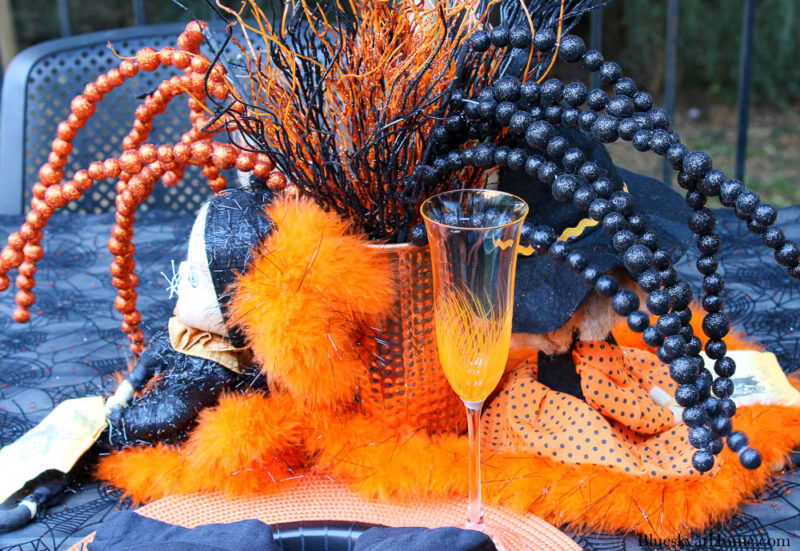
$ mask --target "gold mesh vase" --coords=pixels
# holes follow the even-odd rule
[[[387,316],[375,322],[375,353],[367,362],[368,367],[360,382],[362,406],[366,415],[375,418],[390,427],[409,425],[435,433],[465,430],[465,421],[462,402],[452,390],[447,381],[438,359],[434,322],[432,269],[429,249],[408,244],[374,245],[385,251],[392,268],[397,294],[395,302]]]

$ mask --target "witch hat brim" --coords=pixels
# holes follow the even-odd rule
[[[537,255],[529,257],[518,256],[513,326],[513,332],[539,334],[554,331],[560,328],[575,314],[592,288],[584,282],[580,273],[574,273],[564,264],[558,264],[548,255]],[[688,208],[679,194],[661,181],[615,167],[602,146],[598,145],[603,151],[604,168],[613,179],[622,179],[634,200],[636,212],[645,217],[648,229],[658,236],[659,246],[668,251],[674,261],[682,255],[691,241],[692,234],[687,225]],[[543,199],[540,184],[531,182],[531,178],[525,174],[507,172],[501,175],[500,189],[518,194],[529,203],[530,211],[528,219],[534,225],[547,223],[561,232],[564,228],[564,220],[553,220],[554,211],[564,212],[565,205]],[[605,273],[623,264],[621,256],[613,247],[610,234],[599,225],[584,228],[580,235],[568,239],[571,250],[583,252],[590,264]],[[573,205],[567,207],[577,210]]]

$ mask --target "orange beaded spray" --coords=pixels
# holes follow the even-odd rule
[[[123,316],[121,327],[129,340],[131,351],[136,355],[144,349],[144,336],[139,327],[142,318],[137,306],[134,233],[133,224],[138,206],[148,198],[159,178],[165,186],[175,186],[181,179],[185,168],[190,164],[200,166],[213,192],[218,193],[226,188],[227,182],[219,171],[235,168],[253,172],[256,177],[266,180],[270,189],[278,191],[286,187],[286,177],[274,170],[274,164],[266,155],[241,150],[232,145],[213,142],[212,137],[225,129],[225,120],[210,130],[205,128],[210,121],[204,102],[207,92],[219,100],[225,99],[230,92],[223,67],[211,63],[199,50],[207,24],[193,20],[176,40],[178,48],[166,47],[160,50],[145,48],[85,86],[83,93],[72,100],[70,117],[59,124],[47,162],[39,169],[39,181],[32,188],[31,209],[19,231],[11,233],[0,255],[0,292],[10,288],[9,271],[17,269],[14,319],[21,324],[29,321],[34,295],[36,264],[45,254],[42,246],[43,230],[52,215],[72,201],[76,201],[98,181],[111,178],[117,179],[116,215],[107,247],[114,257],[110,267],[113,285],[118,291],[113,305]],[[91,163],[87,169],[79,170],[65,184],[63,169],[72,150],[72,142],[95,111],[95,106],[105,95],[142,71],[150,72],[163,65],[174,67],[184,72],[164,81],[137,107],[132,128],[122,142],[123,151],[119,156]],[[182,94],[188,95],[191,127],[175,145],[157,145],[146,143],[154,118],[164,112],[169,102]]]

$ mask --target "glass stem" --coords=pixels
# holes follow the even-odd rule
[[[468,472],[469,480],[469,499],[467,519],[468,525],[473,525],[479,527],[483,525],[483,517],[481,503],[481,479],[480,456],[480,415],[483,402],[472,402],[464,401],[467,411],[468,432],[469,446],[469,468]]]

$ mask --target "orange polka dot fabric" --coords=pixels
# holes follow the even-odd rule
[[[574,348],[573,359],[580,378],[585,400],[553,390],[538,382],[536,356],[529,357],[516,365],[505,376],[493,399],[488,402],[482,420],[482,441],[495,452],[532,454],[565,464],[594,464],[629,474],[665,479],[677,476],[702,476],[691,467],[692,448],[688,441],[687,426],[675,423],[675,416],[670,408],[656,404],[649,394],[655,386],[671,397],[676,387],[668,374],[668,368],[649,352],[631,348],[623,348],[604,342],[580,342]]]

